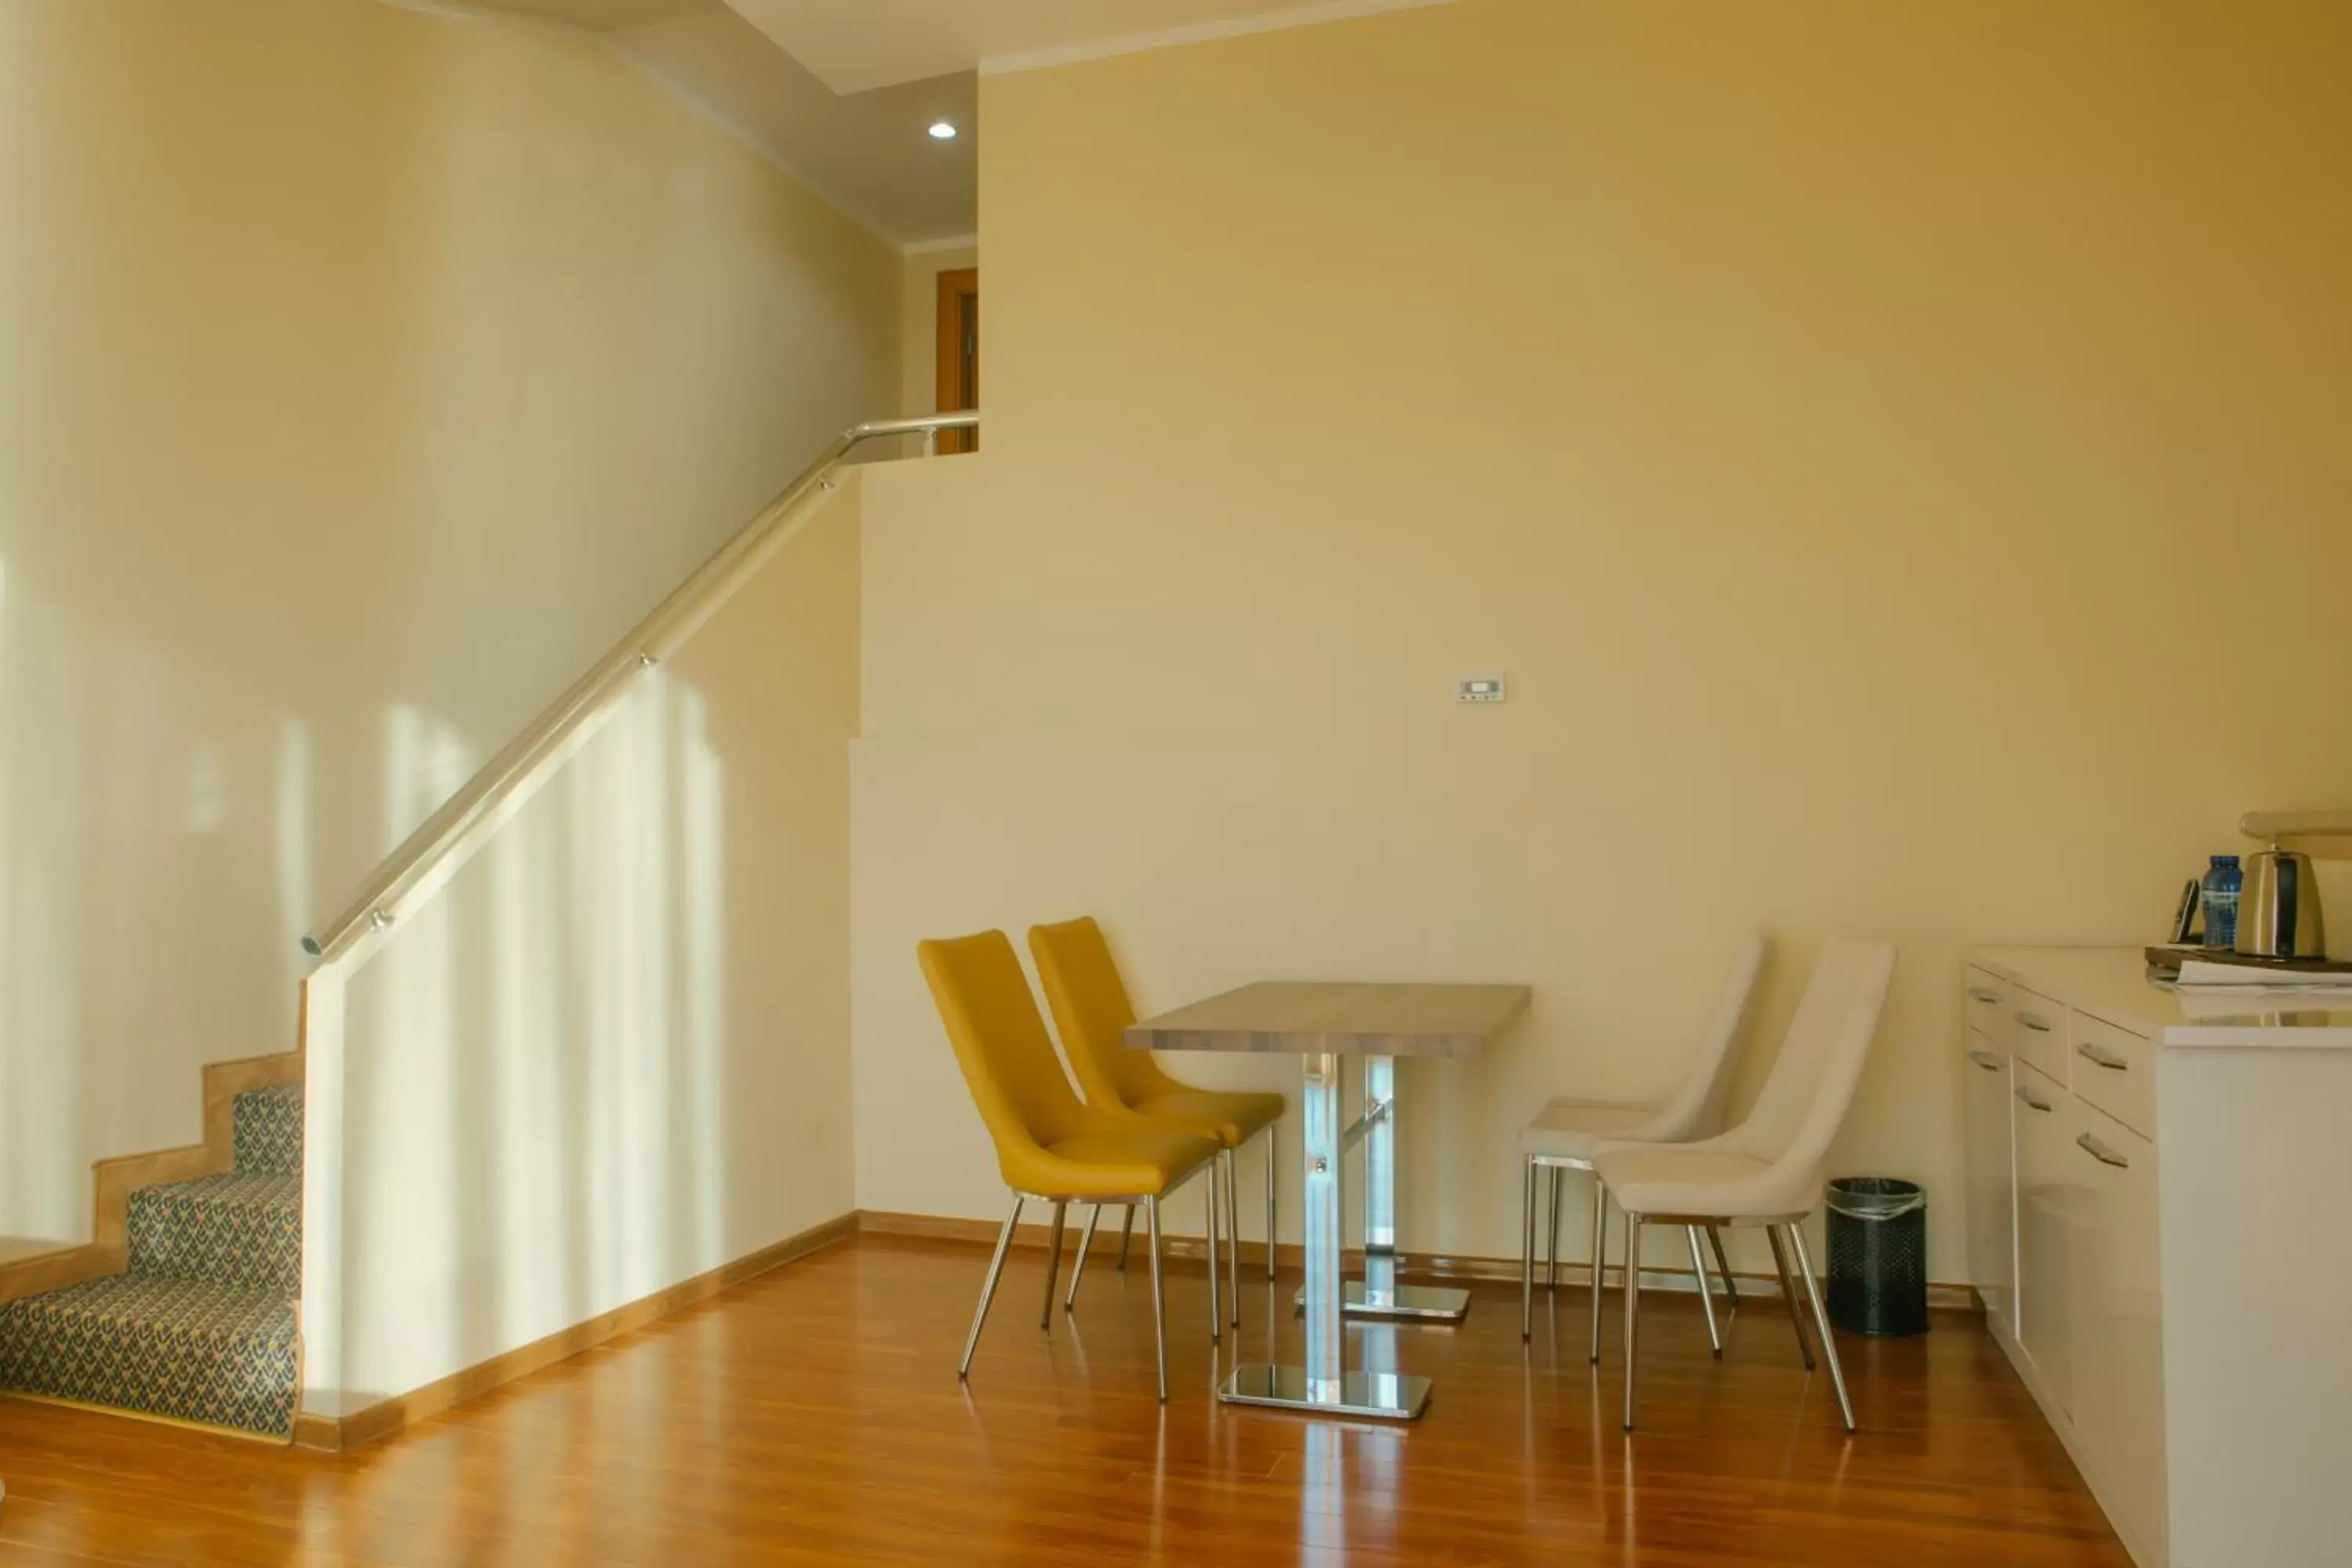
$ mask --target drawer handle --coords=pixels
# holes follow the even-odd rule
[[[2118,1071],[2129,1071],[2129,1062],[2086,1041],[2077,1046],[2078,1054],[2104,1068]]]
[[[2049,1113],[2054,1110],[2054,1105],[2037,1100],[2026,1087],[2020,1085],[2014,1090],[2015,1097],[2038,1112]]]
[[[1990,1005],[1997,1005],[2000,999],[1998,992],[1983,987],[1969,987],[1968,993],[1969,998],[1977,1002]]]
[[[2030,1012],[2019,1011],[2014,1016],[2017,1022],[2029,1029],[2044,1034],[2053,1032],[2053,1026],[2051,1023]]]
[[[2089,1132],[2079,1134],[2076,1142],[2079,1146],[2102,1163],[2116,1168],[2129,1169],[2129,1161],[2103,1144]]]
[[[1972,1050],[1969,1053],[1969,1060],[1975,1065],[1987,1071],[1999,1072],[2001,1065],[1999,1058],[1987,1052]]]

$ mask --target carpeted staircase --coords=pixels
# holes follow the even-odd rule
[[[235,1166],[229,1173],[139,1190],[129,1202],[128,1273],[0,1306],[0,1389],[289,1438],[297,1384],[296,1301],[299,1292],[303,1089],[298,1083],[243,1094],[234,1101]]]

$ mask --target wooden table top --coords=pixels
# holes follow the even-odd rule
[[[1139,1022],[1125,1031],[1125,1043],[1134,1048],[1265,1053],[1465,1057],[1474,1055],[1528,1007],[1532,991],[1527,985],[1268,982],[1255,984]]]

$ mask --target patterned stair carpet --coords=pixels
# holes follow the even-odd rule
[[[0,1388],[284,1437],[290,1436],[297,1373],[294,1303],[299,1289],[302,1087],[295,1084],[240,1095],[235,1105],[236,1169],[228,1174],[142,1189],[131,1196],[128,1273],[0,1307]]]

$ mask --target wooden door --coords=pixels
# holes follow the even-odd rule
[[[979,408],[979,305],[977,268],[940,272],[938,281],[938,355],[937,409],[942,413]],[[977,430],[942,431],[939,449],[941,453],[963,453],[978,450]]]

